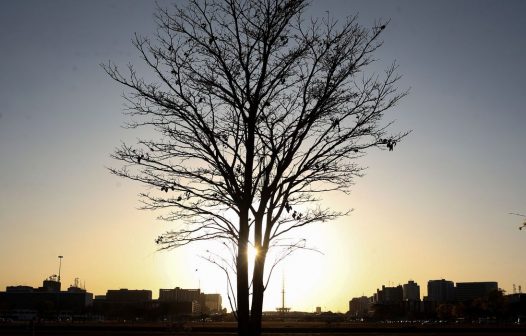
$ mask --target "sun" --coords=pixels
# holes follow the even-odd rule
[[[258,254],[258,252],[257,248],[252,245],[249,244],[247,248],[247,256],[249,260],[250,261],[254,261],[256,258]]]

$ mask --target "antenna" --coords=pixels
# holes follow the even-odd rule
[[[59,267],[58,278],[58,282],[60,282],[61,278],[61,263],[63,256],[61,255],[58,256],[59,260]]]
[[[282,308],[284,312],[285,310],[285,277],[283,272],[282,279]]]
[[[198,288],[200,291],[201,287],[200,276],[199,270],[197,267],[195,270],[195,273],[197,273],[198,281]]]
[[[282,298],[282,306],[278,308],[276,308],[277,311],[283,314],[288,312],[292,309],[290,308],[285,307],[285,277],[283,272],[282,283],[282,292],[281,290]]]

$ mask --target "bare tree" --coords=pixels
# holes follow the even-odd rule
[[[363,174],[356,162],[370,148],[392,149],[406,133],[387,134],[388,122],[382,123],[383,113],[394,106],[407,93],[397,90],[398,75],[394,64],[381,75],[363,72],[373,61],[372,55],[381,45],[380,37],[386,23],[380,22],[370,29],[360,26],[354,16],[341,23],[327,16],[321,19],[304,19],[302,15],[308,3],[303,0],[190,0],[188,6],[169,9],[159,8],[156,16],[158,31],[153,39],[136,35],[133,42],[151,72],[147,81],[130,65],[124,73],[111,62],[103,66],[111,77],[129,88],[127,113],[131,116],[130,127],[154,127],[158,136],[154,139],[142,139],[134,146],[124,144],[112,155],[124,165],[111,173],[151,186],[149,192],[140,195],[146,209],[167,209],[163,219],[180,223],[179,229],[165,233],[156,240],[161,249],[169,249],[204,240],[222,240],[235,254],[235,311],[240,335],[260,335],[267,256],[272,247],[286,247],[283,256],[304,245],[302,240],[284,243],[283,238],[293,230],[311,223],[328,221],[346,214],[321,207],[318,196],[327,191],[349,192],[355,178]],[[250,243],[258,252],[253,269],[249,269],[247,250]]]
[[[526,218],[526,215],[521,214],[517,213],[508,213],[511,215],[519,216],[525,218]],[[526,228],[526,220],[524,220],[524,221],[521,225],[520,227],[519,225],[519,230],[523,230],[521,229]]]

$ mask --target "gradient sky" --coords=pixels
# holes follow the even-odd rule
[[[526,213],[526,33],[524,1],[314,1],[308,14],[341,16],[359,14],[360,23],[372,27],[376,18],[392,19],[384,35],[385,44],[376,55],[379,60],[376,71],[397,59],[402,77],[401,89],[411,88],[411,94],[386,117],[397,121],[394,130],[414,130],[393,152],[371,152],[363,162],[370,170],[357,183],[352,196],[327,195],[325,201],[339,209],[354,208],[352,216],[297,232],[324,254],[303,252],[292,257],[277,272],[265,296],[265,310],[280,305],[281,276],[284,271],[287,288],[287,305],[296,310],[314,311],[315,307],[345,312],[351,297],[370,294],[383,284],[400,284],[412,279],[419,283],[425,296],[427,280],[444,278],[455,281],[496,281],[508,292],[514,283],[526,289],[525,232],[517,229],[523,219],[507,212]],[[155,28],[153,20],[154,1],[8,1],[0,3],[0,291],[9,284],[39,286],[44,278],[58,271],[58,255],[64,255],[62,274],[64,287],[79,276],[88,290],[98,295],[115,288],[151,289],[157,298],[159,288],[185,287],[225,293],[222,275],[198,258],[199,246],[157,253],[153,238],[174,225],[156,221],[156,213],[137,211],[140,186],[110,175],[105,167],[117,164],[108,157],[121,140],[133,142],[139,133],[123,129],[123,89],[107,77],[98,64],[112,60],[121,65],[131,62],[140,65],[130,41],[134,32],[150,36]]]

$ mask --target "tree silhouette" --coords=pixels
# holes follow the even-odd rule
[[[524,222],[519,226],[519,230],[526,229],[526,220],[524,220]],[[526,215],[521,214],[517,213],[511,213],[511,212],[508,214],[518,216],[525,218],[526,218]]]
[[[128,103],[129,127],[152,127],[157,138],[139,140],[135,146],[124,144],[114,152],[113,157],[123,162],[123,167],[110,169],[112,173],[148,185],[151,190],[140,195],[146,209],[166,209],[163,219],[180,223],[179,229],[167,232],[156,239],[161,249],[169,249],[204,240],[222,241],[234,254],[235,287],[229,287],[235,295],[234,307],[240,335],[260,334],[263,296],[272,265],[266,267],[269,250],[281,249],[278,261],[296,249],[305,247],[304,240],[285,240],[292,230],[316,222],[325,222],[346,214],[321,207],[318,196],[329,191],[349,192],[355,178],[361,176],[363,169],[355,162],[370,148],[382,148],[391,151],[406,133],[387,134],[390,122],[381,123],[384,112],[394,106],[407,93],[397,90],[398,77],[395,63],[381,75],[363,72],[373,61],[372,55],[381,45],[380,36],[387,22],[380,22],[370,29],[360,26],[354,16],[341,23],[327,16],[321,19],[305,19],[302,15],[308,3],[302,0],[191,0],[186,7],[159,8],[156,17],[158,29],[153,39],[136,35],[133,42],[150,71],[145,78],[131,64],[124,72],[111,62],[102,66],[110,76],[130,89],[126,97]],[[250,244],[259,252],[250,271],[247,251]],[[227,272],[229,267],[216,263]]]

